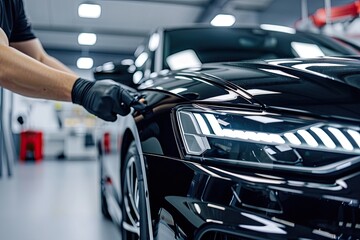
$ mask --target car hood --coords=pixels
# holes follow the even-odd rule
[[[313,114],[322,115],[360,120],[360,61],[356,60],[329,58],[323,58],[321,59],[293,60],[289,61],[270,61],[265,64],[249,64],[248,70],[257,74],[267,76],[261,77],[255,76],[251,78],[242,77],[237,80],[229,80],[246,90],[250,94],[258,101],[269,107],[284,108],[309,112]]]
[[[334,58],[321,58],[317,59],[299,59],[264,61],[231,63],[208,64],[196,69],[189,69],[173,73],[155,80],[151,80],[151,84],[143,84],[141,88],[151,88],[172,93],[190,100],[210,101],[235,104],[249,103],[258,104],[268,108],[285,109],[306,112],[317,115],[350,119],[359,121],[360,117],[360,62],[356,59]]]

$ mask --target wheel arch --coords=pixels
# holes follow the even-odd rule
[[[136,140],[135,139],[134,135],[130,129],[126,129],[123,136],[123,140],[121,145],[120,158],[120,168],[121,166],[120,172],[122,171],[124,162],[123,160],[125,159],[128,149],[132,141]]]
[[[146,219],[151,219],[150,208],[149,198],[146,174],[146,171],[142,154],[141,148],[139,145],[139,139],[136,129],[128,128],[124,131],[122,142],[121,140],[120,159],[120,182],[122,186],[122,180],[123,172],[126,167],[125,165],[125,161],[128,151],[129,147],[130,147],[132,142],[135,141],[138,150],[140,155],[139,157],[141,170],[141,181],[143,181],[143,191],[139,191],[144,193],[143,199],[146,200],[142,203],[145,205],[141,206],[145,209],[146,218],[141,218],[141,220]],[[147,230],[145,235],[140,236],[140,239],[152,240],[153,238],[152,221],[146,220],[140,225],[147,225]]]

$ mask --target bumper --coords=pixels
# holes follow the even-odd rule
[[[287,176],[276,173],[262,173],[239,168],[230,170],[220,166],[214,167],[161,156],[147,155],[150,197],[153,218],[157,215],[159,209],[165,209],[172,217],[174,226],[178,226],[188,239],[218,239],[211,236],[225,235],[230,239],[297,239],[301,238],[312,239],[356,239],[360,237],[360,220],[359,193],[356,189],[359,183],[360,173],[353,173],[323,182],[317,181],[299,180],[299,176]]]

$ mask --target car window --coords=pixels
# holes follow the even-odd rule
[[[336,41],[328,37],[320,35],[300,32],[293,34],[281,32],[267,31],[260,29],[224,28],[196,28],[194,29],[181,29],[165,31],[164,41],[163,66],[167,69],[180,69],[184,67],[196,67],[200,63],[236,61],[258,59],[264,59],[287,58],[307,56],[308,57],[343,55],[357,54],[355,50],[337,43]],[[197,65],[190,65],[195,62]],[[188,52],[193,52],[190,56]],[[315,47],[317,51],[314,51]]]

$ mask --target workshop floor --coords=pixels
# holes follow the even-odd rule
[[[89,240],[95,240],[120,239],[120,234],[115,225],[103,218],[100,211],[99,202],[98,166],[97,161],[93,160],[89,161],[74,161],[68,160],[64,161],[48,160],[38,164],[29,163],[16,165],[15,170],[15,175],[10,179],[3,176],[0,180],[0,239],[9,240],[80,240],[84,239]]]

